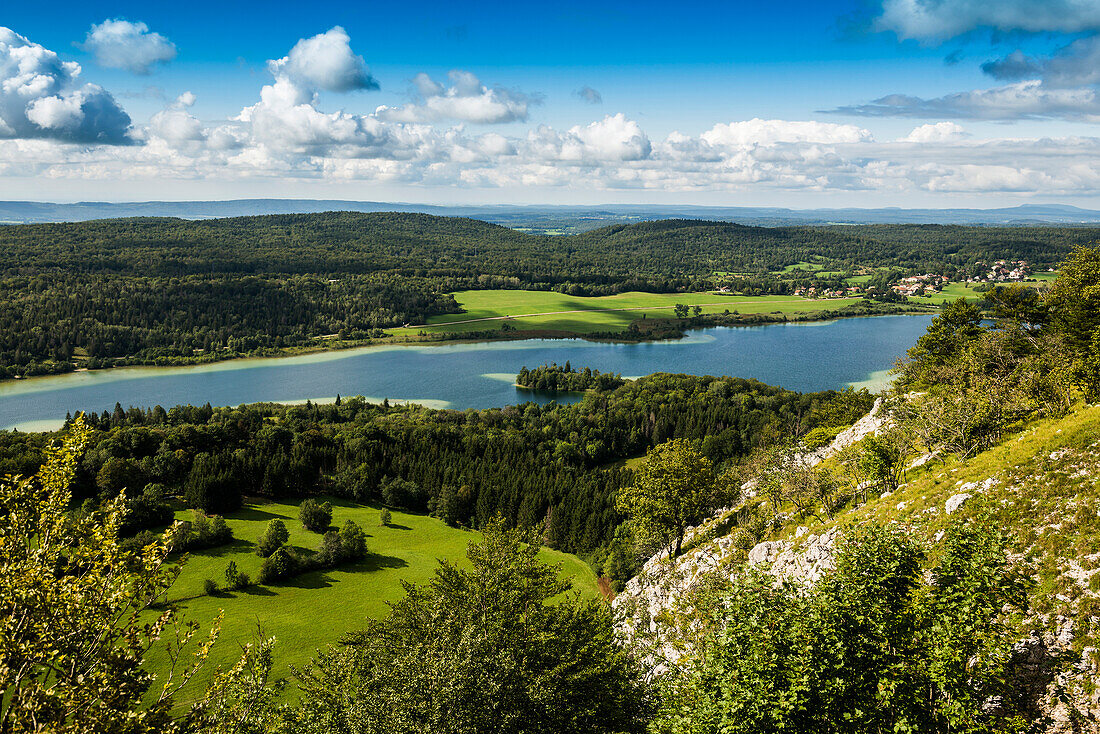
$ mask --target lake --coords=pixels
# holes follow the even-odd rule
[[[746,327],[720,327],[691,331],[684,339],[634,344],[597,343],[578,339],[532,340],[424,346],[410,345],[381,346],[282,358],[237,360],[201,366],[158,368],[138,367],[76,373],[0,383],[0,429],[51,430],[59,426],[68,412],[111,410],[117,401],[122,407],[209,403],[216,406],[261,402],[331,401],[337,395],[361,395],[376,400],[412,400],[432,407],[460,409],[497,407],[532,400],[545,403],[552,398],[514,388],[514,377],[521,367],[556,362],[634,377],[663,372],[745,377],[799,391],[838,389],[851,385],[876,389],[884,384],[886,372],[924,332],[932,316],[906,315]]]

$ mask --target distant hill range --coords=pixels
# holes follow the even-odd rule
[[[574,233],[612,224],[671,218],[686,218],[725,221],[762,226],[850,224],[892,224],[1029,225],[1100,225],[1100,211],[1055,204],[1038,204],[996,209],[913,209],[891,208],[796,209],[761,207],[729,207],[612,205],[597,207],[571,206],[446,206],[400,203],[296,199],[242,199],[219,201],[156,201],[125,203],[96,202],[52,203],[21,201],[0,201],[0,223],[8,224],[81,221],[133,217],[171,217],[196,219],[335,211],[376,212],[385,211],[410,212],[469,217],[526,230],[554,234]]]

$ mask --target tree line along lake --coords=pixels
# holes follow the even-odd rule
[[[0,430],[54,430],[69,412],[111,410],[117,402],[123,406],[230,405],[259,402],[330,401],[338,395],[362,395],[370,399],[410,400],[435,408],[482,409],[526,402],[577,399],[570,395],[549,396],[515,388],[514,379],[520,369],[555,362],[633,377],[663,372],[744,377],[800,391],[883,386],[886,372],[927,329],[931,315],[900,315],[741,327],[718,327],[690,331],[683,339],[629,344],[567,339],[539,339],[423,346],[380,346],[273,359],[250,359],[188,367],[149,368],[137,367],[76,373],[0,383]]]

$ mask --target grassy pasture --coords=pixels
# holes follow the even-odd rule
[[[271,519],[282,519],[290,532],[289,545],[303,551],[317,549],[322,535],[304,530],[298,519],[298,504],[281,503],[251,504],[226,519],[236,535],[232,544],[192,553],[168,596],[185,618],[199,623],[205,632],[221,609],[225,611],[222,632],[209,663],[183,691],[181,704],[204,689],[215,666],[228,667],[240,656],[240,646],[255,639],[259,628],[265,636],[276,636],[276,676],[288,676],[290,665],[301,666],[309,661],[317,648],[337,641],[344,633],[364,627],[366,620],[387,615],[387,603],[403,596],[401,582],[424,583],[432,577],[440,559],[464,562],[467,544],[481,538],[477,532],[450,527],[435,518],[392,510],[392,523],[385,527],[379,525],[380,509],[330,498],[334,508],[332,528],[340,528],[348,518],[356,521],[368,536],[368,557],[358,563],[303,575],[276,586],[252,586],[240,591],[203,596],[203,581],[209,577],[224,586],[224,570],[231,559],[255,581],[263,560],[254,553],[255,542]],[[570,577],[580,595],[591,599],[598,594],[595,575],[589,566],[574,556],[543,548],[541,555],[547,563],[561,563],[563,576]],[[163,650],[156,649],[150,657],[152,671],[162,671],[168,662]],[[181,511],[178,519],[190,519],[191,511]]]
[[[961,282],[950,282],[939,292],[931,292],[927,295],[922,297],[911,297],[910,300],[915,303],[934,304],[940,304],[962,298],[969,300],[980,300],[983,294],[976,291],[974,286],[979,284],[969,284]]]
[[[633,292],[601,297],[581,297],[546,291],[502,290],[473,290],[454,293],[465,313],[449,314],[432,317],[427,325],[387,330],[398,336],[413,336],[420,331],[433,332],[444,331],[457,333],[498,329],[505,320],[519,331],[545,331],[583,334],[596,332],[625,330],[632,321],[647,318],[672,318],[675,304],[701,305],[704,313],[719,313],[728,310],[746,314],[779,312],[790,315],[834,309],[856,302],[860,299],[811,300],[793,296],[733,296],[713,292],[660,294]]]
[[[941,292],[935,293],[922,297],[912,297],[911,301],[915,303],[934,304],[939,304],[960,298],[966,298],[970,300],[980,300],[983,294],[975,290],[976,285],[990,285],[988,284],[969,284],[962,282],[949,282]],[[1000,285],[1021,285],[1033,287],[1042,287],[1049,286],[1057,276],[1057,273],[1039,273],[1034,276],[1039,282],[1005,283]]]
[[[824,268],[823,264],[802,261],[797,263],[788,265],[778,272],[785,273],[791,273],[797,271],[802,271],[813,272],[820,271]]]

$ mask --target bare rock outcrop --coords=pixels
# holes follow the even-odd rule
[[[690,549],[678,558],[670,560],[666,551],[659,552],[645,562],[640,573],[631,580],[613,602],[617,628],[624,638],[647,648],[644,658],[652,674],[659,674],[680,655],[663,631],[669,613],[677,608],[685,597],[702,584],[726,581],[739,571],[745,558],[733,535],[725,535],[708,540],[724,516],[737,508],[722,508],[709,520],[685,533],[685,546]],[[793,541],[777,540],[760,542],[748,552],[747,564],[757,566],[777,578],[812,584],[835,565],[835,546],[840,537],[839,529],[831,529],[819,535],[805,535],[803,528]],[[878,398],[867,415],[839,434],[829,445],[800,457],[802,461],[814,465],[884,428],[891,420],[884,410],[883,400]],[[742,498],[752,498],[755,494],[755,481],[749,480],[742,488]]]
[[[1032,731],[1048,734],[1091,734],[1100,731],[1100,691],[1095,685],[1100,667],[1100,658],[1095,647],[1085,647],[1080,654],[1074,651],[1075,625],[1073,618],[1059,616],[1052,619],[1040,619],[1043,628],[1034,630],[1025,638],[1013,645],[1009,671],[1012,687],[1021,697],[1033,722]]]
[[[838,542],[842,536],[840,528],[832,528],[819,535],[809,535],[800,547],[788,547],[778,555],[767,572],[779,579],[789,580],[808,585],[816,584],[825,573],[836,567],[836,551]]]

